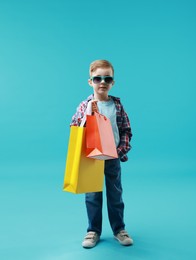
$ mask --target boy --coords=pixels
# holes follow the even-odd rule
[[[109,221],[114,235],[114,238],[118,240],[121,245],[132,245],[133,241],[132,239],[125,230],[124,217],[124,203],[122,197],[121,172],[120,161],[124,162],[128,160],[126,153],[131,149],[130,142],[132,136],[130,124],[127,114],[124,110],[119,98],[108,95],[108,93],[114,84],[114,69],[111,63],[106,60],[96,60],[90,64],[90,77],[88,81],[89,84],[93,89],[94,94],[90,96],[80,104],[75,114],[72,118],[71,125],[79,126],[86,111],[89,111],[92,105],[92,101],[96,99],[99,112],[110,119],[113,131],[118,154],[119,158],[105,161],[105,166],[104,170],[106,187],[107,205]],[[85,200],[89,225],[87,229],[87,233],[81,245],[85,248],[91,248],[96,245],[100,238],[102,230],[102,203],[103,201],[102,192],[97,192],[93,193],[85,193]]]

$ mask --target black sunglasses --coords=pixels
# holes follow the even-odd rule
[[[103,79],[106,84],[111,84],[113,82],[114,78],[110,76],[94,76],[90,78],[93,82],[94,84],[98,84],[102,82]]]

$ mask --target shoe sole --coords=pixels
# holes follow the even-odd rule
[[[94,247],[98,244],[99,240],[97,241],[95,242],[97,243],[87,245],[83,245],[83,242],[82,244],[83,249],[84,248],[88,248],[86,249],[90,248],[89,249]]]

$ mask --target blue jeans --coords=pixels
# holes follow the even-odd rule
[[[121,173],[120,159],[105,160],[105,169],[104,169],[106,189],[107,205],[108,214],[109,220],[112,230],[115,236],[119,231],[124,229],[125,226],[124,221],[124,205],[122,197]],[[87,210],[88,220],[89,225],[87,231],[94,231],[101,235],[102,231],[102,214],[103,196],[103,192],[97,192],[93,193],[85,193],[85,201]]]

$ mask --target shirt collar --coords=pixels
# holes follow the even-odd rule
[[[120,98],[112,96],[109,95],[109,97],[113,99],[115,101],[120,101]],[[94,98],[94,96],[92,93],[87,99],[88,102]]]

